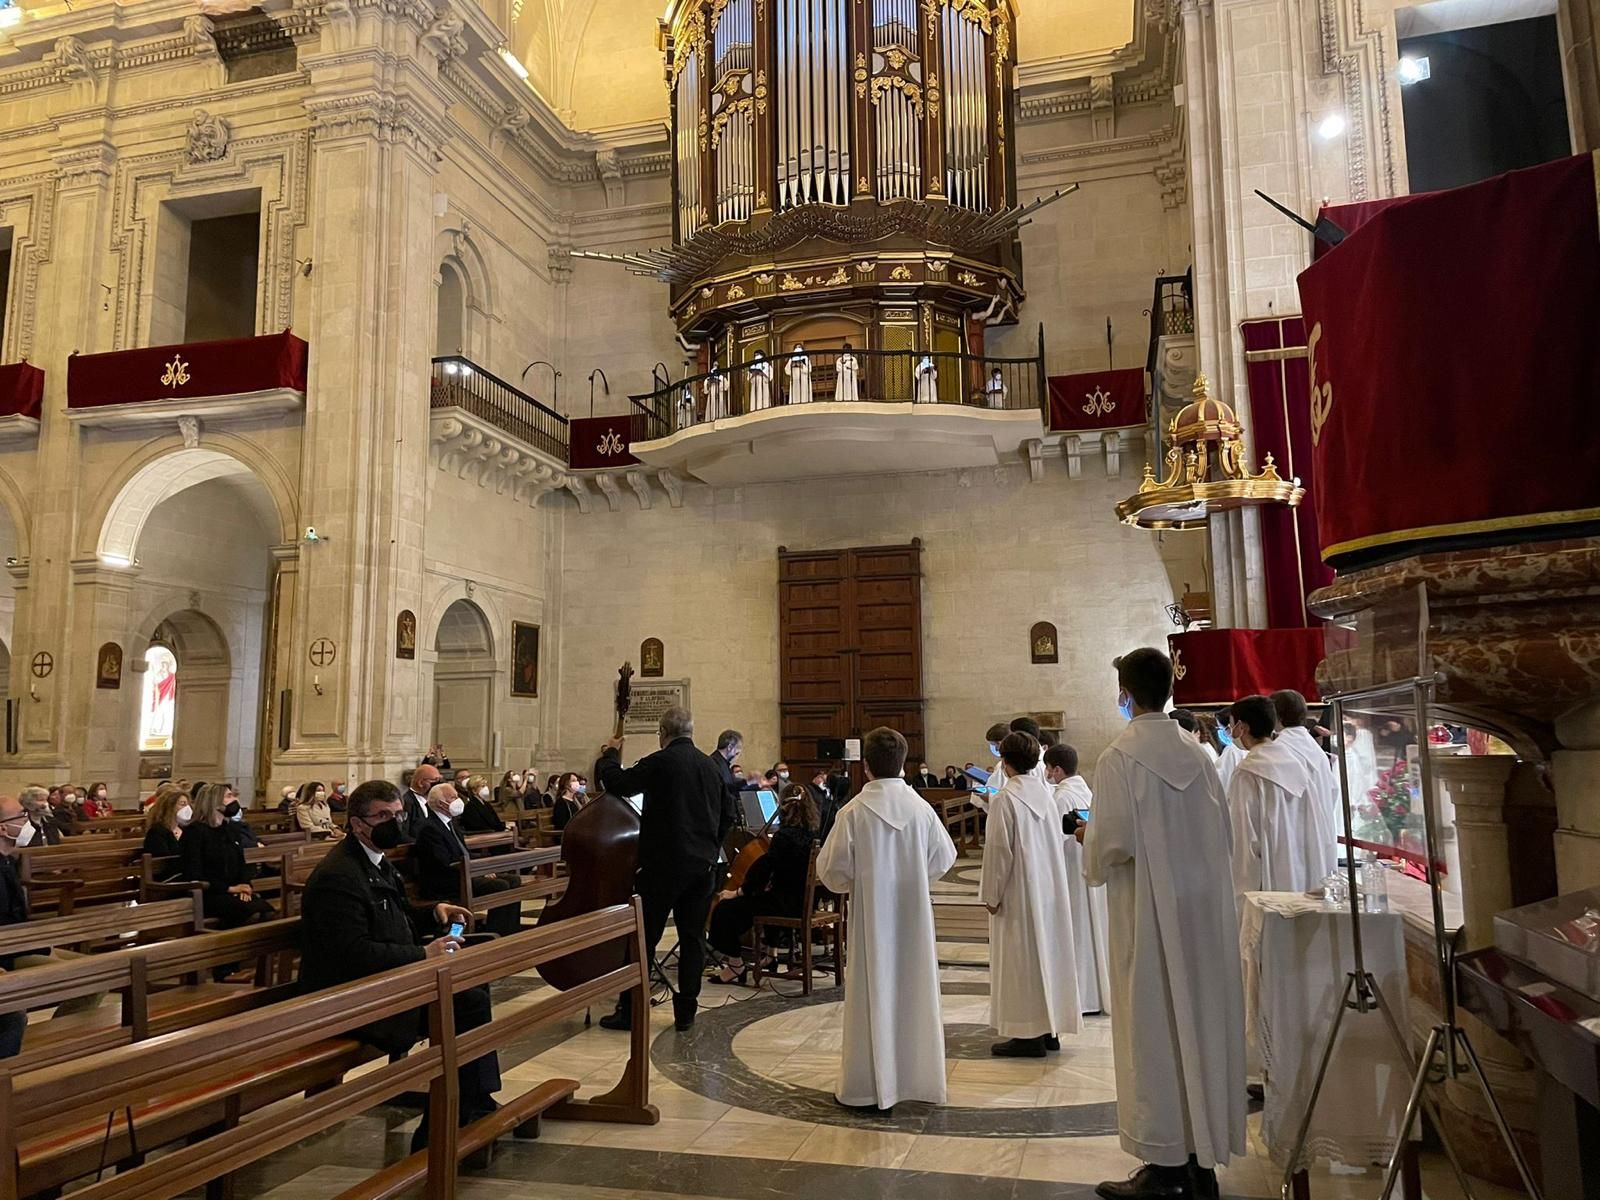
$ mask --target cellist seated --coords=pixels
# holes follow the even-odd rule
[[[780,794],[778,814],[779,826],[766,853],[752,863],[740,890],[723,892],[710,920],[709,941],[722,960],[718,973],[710,977],[723,984],[746,984],[750,967],[743,960],[742,943],[758,916],[799,916],[804,902],[811,852],[817,837],[819,818],[817,804],[804,784],[791,784]]]

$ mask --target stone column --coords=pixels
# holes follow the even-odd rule
[[[1492,922],[1494,914],[1513,906],[1507,830],[1504,820],[1505,788],[1517,759],[1508,755],[1434,755],[1432,767],[1455,809],[1455,826],[1459,860],[1458,883],[1463,902],[1466,950],[1481,949],[1493,943]]]
[[[1554,836],[1558,888],[1562,894],[1600,885],[1600,696],[1574,709],[1557,720],[1555,727],[1560,748],[1552,756],[1552,781],[1556,802],[1558,826]]]
[[[394,655],[393,636],[399,609],[422,613],[423,544],[428,485],[428,394],[433,333],[433,200],[446,105],[432,52],[417,53],[418,28],[397,10],[392,18],[363,17],[358,36],[374,44],[305,57],[312,90],[306,101],[314,136],[309,256],[317,265],[309,307],[312,353],[300,479],[301,525],[316,527],[319,540],[302,544],[289,621],[279,621],[278,690],[293,689],[289,750],[274,750],[273,779],[394,777],[418,752],[418,664]]]

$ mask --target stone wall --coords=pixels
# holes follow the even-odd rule
[[[1132,484],[1100,477],[1068,480],[1064,464],[1050,462],[1042,482],[1031,483],[1024,468],[872,478],[820,479],[728,489],[686,487],[683,507],[569,515],[562,575],[566,599],[561,629],[560,713],[553,758],[584,771],[610,728],[611,685],[622,659],[635,660],[644,637],[664,641],[666,678],[688,680],[702,745],[727,725],[743,730],[750,763],[767,766],[778,751],[778,546],[793,550],[901,543],[920,536],[923,544],[923,642],[928,754],[940,766],[984,757],[983,733],[991,722],[1033,710],[1063,710],[1069,737],[1089,765],[1119,727],[1110,659],[1137,645],[1163,645],[1171,626],[1163,610],[1186,583],[1202,579],[1201,542],[1196,534],[1153,535],[1119,526],[1111,508]],[[1059,666],[1030,666],[1028,629],[1040,619],[1056,623],[1061,641]],[[647,750],[649,739],[636,739],[631,753]]]

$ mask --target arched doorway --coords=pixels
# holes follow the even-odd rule
[[[444,611],[435,639],[435,648],[432,742],[442,745],[455,767],[487,772],[493,756],[497,663],[491,626],[483,611],[470,600],[458,599]]]
[[[465,346],[465,314],[467,291],[461,273],[453,263],[447,261],[441,264],[436,299],[436,356],[462,354]]]
[[[157,625],[139,662],[133,664],[139,687],[130,690],[140,698],[136,723],[141,761],[149,766],[166,763],[166,771],[141,776],[210,781],[245,779],[250,765],[240,759],[243,749],[233,727],[233,697],[236,681],[226,639],[215,621],[200,611],[186,609],[171,613]]]

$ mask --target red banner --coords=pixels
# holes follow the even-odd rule
[[[1050,432],[1082,432],[1125,428],[1142,425],[1147,419],[1143,368],[1130,368],[1050,377],[1048,381],[1050,405]]]
[[[574,470],[615,468],[639,463],[629,448],[635,439],[634,419],[628,416],[573,418],[570,423],[569,466]]]
[[[277,388],[306,390],[309,344],[286,331],[266,336],[161,346],[97,354],[76,354],[68,357],[68,409],[79,409],[134,402],[233,395]]]
[[[1298,277],[1307,326],[1314,453],[1313,489],[1323,559],[1342,569],[1447,546],[1574,535],[1600,524],[1600,427],[1592,403],[1600,393],[1600,242],[1595,158],[1586,154],[1383,208]]]
[[[0,416],[18,415],[38,419],[41,411],[45,375],[44,370],[25,362],[0,366]]]
[[[1322,629],[1206,629],[1169,635],[1169,649],[1174,663],[1174,702],[1175,706],[1228,704],[1248,694],[1267,694],[1286,688],[1300,691],[1309,701],[1321,699],[1314,673],[1326,654]]]
[[[1283,478],[1299,477],[1308,490],[1300,506],[1266,505],[1260,511],[1267,591],[1268,625],[1274,628],[1299,628],[1317,623],[1307,614],[1305,596],[1332,581],[1334,572],[1321,562],[1317,531],[1315,503],[1311,488],[1314,468],[1304,319],[1296,315],[1241,322],[1256,466],[1270,453]]]

